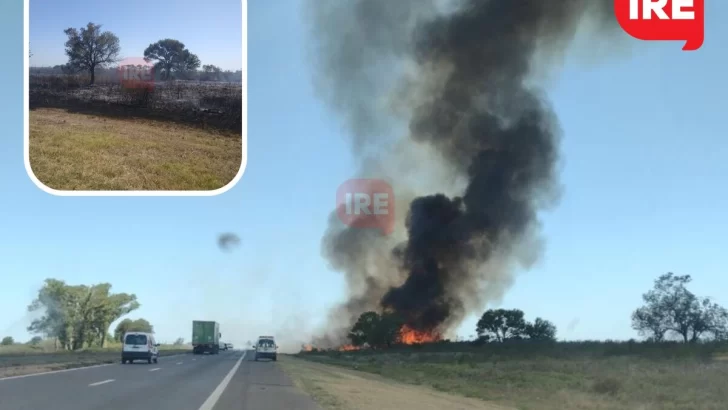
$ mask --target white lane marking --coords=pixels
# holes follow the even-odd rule
[[[160,370],[162,368],[154,368],[152,369],[148,370],[151,372]]]
[[[178,362],[175,364],[180,365],[184,362]]]
[[[109,366],[116,364],[114,363],[110,363],[106,364],[97,365],[89,366],[85,366],[69,369],[65,369],[45,372],[29,374],[25,375],[12,376],[1,378],[0,377],[0,381],[4,381],[7,380],[24,378],[36,376],[46,375],[67,372],[95,368]]]
[[[108,383],[114,382],[116,380],[114,379],[109,379],[107,380],[106,380],[89,384],[89,387],[96,386]]]
[[[222,381],[202,405],[198,410],[212,410],[224,391],[227,386],[237,371],[245,357],[247,351],[243,353],[243,354],[230,371],[225,377]]]

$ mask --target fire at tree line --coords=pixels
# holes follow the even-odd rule
[[[41,315],[28,326],[28,331],[36,335],[27,344],[39,344],[44,339],[53,340],[57,349],[70,350],[106,346],[109,340],[118,341],[126,331],[153,332],[153,326],[144,319],[123,319],[111,333],[110,324],[139,308],[140,304],[134,294],[112,292],[110,282],[91,285],[70,285],[59,279],[47,279],[37,296],[28,307],[28,311]],[[728,310],[706,297],[697,296],[687,288],[692,278],[688,275],[676,275],[668,272],[655,280],[654,287],[642,296],[644,304],[632,313],[632,327],[649,342],[681,341],[687,343],[696,343],[704,341],[728,341]],[[394,313],[363,312],[349,333],[350,344],[340,346],[337,350],[384,349],[396,346],[432,343],[449,343],[436,331],[417,331],[410,328]],[[556,326],[548,320],[537,318],[531,323],[525,320],[523,311],[516,309],[493,309],[485,311],[476,325],[477,338],[471,341],[476,344],[500,343],[518,340],[523,341],[556,342]],[[10,345],[16,342],[7,335],[0,344]],[[304,345],[303,351],[320,351],[312,345]],[[180,337],[174,343],[181,346],[185,341]]]
[[[149,45],[143,52],[143,57],[131,65],[123,65],[126,70],[132,66],[143,70],[142,61],[153,66],[153,78],[139,77],[125,78],[116,64],[125,62],[120,57],[121,50],[119,38],[113,32],[103,31],[100,24],[88,23],[86,27],[66,29],[65,55],[69,58],[66,64],[49,67],[31,67],[29,84],[30,108],[81,108],[112,114],[123,108],[122,114],[146,115],[160,119],[168,119],[239,131],[242,126],[242,71],[225,71],[212,64],[202,65],[198,56],[187,49],[184,43],[175,39],[161,39]],[[130,70],[135,74],[142,71]],[[29,57],[34,55],[31,49]]]
[[[667,273],[655,279],[654,288],[642,295],[644,305],[636,309],[631,316],[632,328],[649,343],[658,343],[674,341],[689,343],[728,341],[728,310],[706,297],[697,296],[686,288],[692,279],[690,275],[678,275]],[[369,311],[361,314],[349,333],[348,338],[352,343],[338,347],[339,351],[356,350],[367,348],[376,350],[390,348],[396,345],[407,345],[431,343],[449,343],[437,330],[417,331],[408,326],[403,319],[394,313]],[[477,337],[470,341],[475,344],[498,343],[513,341],[555,342],[557,330],[555,324],[539,317],[532,322],[525,321],[524,312],[518,309],[492,309],[484,312],[478,321],[475,329]],[[303,351],[325,350],[311,345],[303,345]]]
[[[40,314],[39,318],[33,320],[27,330],[36,335],[27,344],[38,344],[44,339],[53,341],[58,350],[73,350],[106,346],[109,341],[119,341],[126,331],[140,331],[153,332],[153,326],[145,319],[124,319],[111,331],[110,324],[141,307],[135,294],[112,293],[110,282],[91,285],[70,285],[59,279],[47,279],[37,296],[28,307],[28,312]],[[695,295],[686,287],[691,281],[691,276],[668,273],[656,279],[653,288],[643,294],[644,304],[632,313],[632,327],[649,342],[680,341],[686,343],[697,343],[705,341],[728,341],[728,310],[707,298]],[[404,345],[451,342],[436,331],[417,331],[410,328],[394,313],[363,312],[348,334],[351,343],[338,347],[337,350],[356,350],[366,348],[378,350]],[[536,318],[532,323],[525,320],[523,311],[516,309],[493,309],[484,312],[476,326],[477,337],[470,342],[477,344],[501,343],[515,341],[555,342],[557,331],[555,325],[546,319]],[[5,336],[0,344],[11,345],[16,342],[11,336]],[[303,351],[320,351],[315,346],[303,345]],[[179,338],[173,344],[183,345],[183,338]]]

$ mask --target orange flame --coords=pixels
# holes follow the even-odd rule
[[[418,331],[413,329],[406,325],[405,325],[400,329],[399,336],[399,342],[407,345],[416,344],[429,343],[436,342],[442,340],[442,335],[435,331]]]
[[[356,346],[349,344],[345,344],[347,345],[343,345],[338,348],[339,351],[351,351],[360,350],[360,348]]]
[[[302,351],[304,351],[309,352],[313,350],[313,349],[312,345],[308,344],[304,344],[302,347]]]

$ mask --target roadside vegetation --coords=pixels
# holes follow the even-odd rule
[[[113,293],[111,284],[103,283],[92,285],[70,285],[58,279],[47,279],[35,298],[28,307],[28,311],[39,317],[30,323],[28,331],[35,335],[27,341],[19,341],[10,336],[0,337],[0,377],[116,362],[120,359],[122,335],[128,331],[154,332],[153,324],[142,318],[122,318],[140,307],[135,294]],[[172,341],[162,342],[160,349],[161,356],[192,352],[182,337]],[[111,329],[111,324],[118,321],[117,325]]]
[[[728,399],[728,390],[724,388],[728,379],[728,314],[724,308],[703,297],[698,297],[686,288],[692,278],[669,273],[658,277],[653,288],[643,295],[644,305],[636,309],[631,317],[633,328],[645,339],[624,341],[557,341],[555,325],[542,319],[526,323],[522,311],[498,309],[485,311],[476,327],[477,337],[467,341],[442,340],[430,343],[404,344],[395,335],[393,340],[377,339],[382,329],[362,332],[362,322],[370,323],[371,314],[367,314],[353,327],[350,338],[356,349],[321,349],[307,346],[296,357],[313,362],[365,373],[411,385],[417,385],[520,409],[621,409],[664,410],[690,409],[713,410],[723,409]],[[301,385],[325,389],[302,375]]]

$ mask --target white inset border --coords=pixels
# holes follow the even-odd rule
[[[234,178],[225,186],[216,190],[200,191],[76,191],[57,190],[49,187],[40,181],[32,171],[29,155],[29,66],[30,62],[29,49],[29,0],[24,0],[24,97],[24,161],[26,172],[36,186],[47,193],[58,196],[177,196],[181,197],[188,196],[215,196],[227,192],[240,181],[245,171],[247,164],[247,106],[248,102],[247,89],[247,30],[248,26],[247,7],[247,0],[242,0],[242,81],[242,152],[240,168]]]

